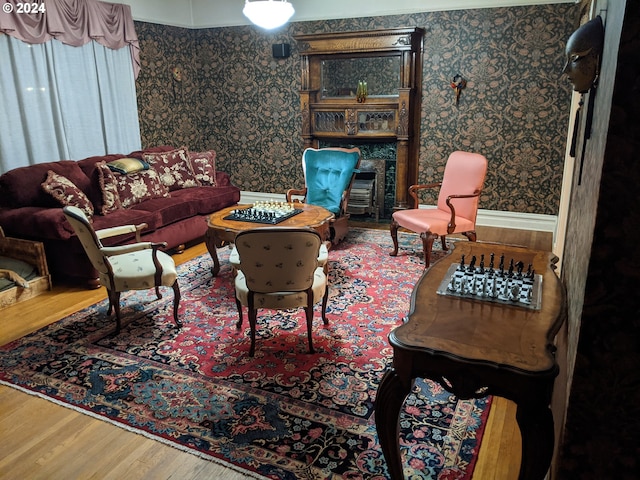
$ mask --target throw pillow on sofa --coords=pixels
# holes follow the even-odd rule
[[[79,189],[76,185],[67,178],[49,169],[46,180],[41,185],[44,191],[53,197],[63,206],[76,206],[82,210],[90,218],[94,215],[94,210],[93,206],[83,191]]]
[[[143,160],[149,164],[159,175],[163,185],[171,191],[186,188],[200,186],[190,161],[187,148],[183,147],[169,152],[148,153],[143,155]]]
[[[169,192],[162,182],[158,173],[154,169],[148,170],[126,175],[114,174],[116,182],[118,193],[122,208],[127,208],[133,205],[150,199],[164,197],[170,197]]]
[[[135,173],[139,171],[146,170],[150,168],[149,164],[139,159],[135,158],[129,158],[125,157],[120,159],[108,162],[107,165],[112,171],[121,174],[126,174]]]
[[[103,161],[96,164],[98,175],[100,188],[102,195],[102,201],[101,214],[106,215],[111,212],[122,208],[118,190],[118,182],[113,172],[106,162]]]
[[[197,180],[204,186],[216,186],[216,173],[215,166],[216,152],[212,150],[204,152],[189,152],[189,157]]]

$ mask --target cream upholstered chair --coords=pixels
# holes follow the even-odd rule
[[[302,160],[302,167],[306,186],[302,189],[289,189],[286,193],[286,201],[290,203],[295,200],[294,197],[303,197],[303,202],[322,207],[333,213],[335,217],[330,223],[331,237],[331,242],[335,244],[342,240],[348,233],[348,220],[350,215],[347,211],[350,191],[360,163],[360,149],[354,148],[329,147],[320,149],[307,148],[303,153]]]
[[[247,306],[251,335],[251,342],[249,355],[254,357],[257,315],[258,308],[263,308],[280,310],[305,307],[309,352],[314,353],[312,338],[313,307],[315,303],[322,301],[322,319],[327,325],[326,310],[328,296],[327,277],[322,266],[317,263],[322,242],[320,234],[309,228],[265,227],[243,231],[236,236],[235,246],[239,259],[235,281],[235,290],[239,319],[236,326],[240,330],[243,320],[242,306]]]
[[[126,225],[95,231],[83,211],[76,207],[68,206],[63,208],[64,213],[83,246],[92,264],[99,274],[99,280],[107,289],[109,301],[108,315],[115,309],[117,324],[116,334],[120,332],[121,327],[120,304],[120,294],[125,291],[155,288],[157,297],[161,298],[159,286],[171,286],[174,292],[174,321],[179,329],[182,325],[178,318],[178,309],[181,296],[177,278],[177,271],[173,259],[167,254],[157,250],[167,245],[163,243],[140,242],[139,232],[147,225]],[[101,239],[121,235],[126,233],[136,233],[137,243],[118,246],[106,247],[102,245]]]
[[[471,241],[476,241],[475,226],[480,193],[483,187],[487,169],[487,161],[485,157],[479,154],[457,151],[449,156],[446,164],[442,182],[423,185],[414,185],[409,188],[409,193],[413,200],[412,209],[400,210],[393,213],[390,227],[390,231],[394,246],[391,256],[396,256],[398,252],[397,230],[401,227],[419,233],[423,243],[425,268],[429,267],[432,247],[435,238],[440,237],[443,249],[447,251],[446,234],[462,233]],[[420,209],[418,192],[423,189],[440,187],[436,209]]]

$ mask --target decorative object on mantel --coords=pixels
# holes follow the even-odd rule
[[[455,91],[455,103],[458,107],[461,91],[466,87],[467,82],[460,74],[456,74],[453,78],[450,85]]]
[[[367,82],[361,81],[359,81],[356,93],[356,98],[358,103],[364,103],[366,100],[368,93],[368,91]]]
[[[255,1],[246,0],[245,6],[242,13],[254,24],[266,29],[273,29],[281,26],[288,22],[295,12],[294,7],[286,0],[253,0]]]

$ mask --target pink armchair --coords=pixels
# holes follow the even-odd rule
[[[480,193],[483,187],[487,169],[487,161],[485,157],[479,154],[457,151],[452,153],[448,158],[442,182],[423,185],[414,185],[410,187],[409,193],[412,198],[413,204],[411,209],[395,211],[392,216],[390,231],[394,246],[391,256],[396,256],[398,252],[397,230],[401,227],[419,233],[423,243],[425,268],[429,267],[432,247],[435,238],[440,237],[443,249],[447,251],[446,234],[462,233],[471,241],[476,241],[475,226]],[[437,205],[436,209],[420,209],[418,191],[423,189],[440,187]]]

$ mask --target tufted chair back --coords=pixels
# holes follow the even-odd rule
[[[237,328],[242,328],[242,305],[248,308],[251,331],[251,344],[249,356],[253,356],[255,352],[255,336],[257,308],[282,309],[305,308],[310,352],[313,352],[311,333],[312,329],[313,305],[322,300],[322,317],[326,325],[326,306],[328,295],[327,278],[323,268],[318,262],[318,258],[322,244],[320,235],[311,228],[264,227],[241,232],[236,236],[235,247],[239,261],[236,266],[238,271],[235,280],[236,300],[239,316]]]

